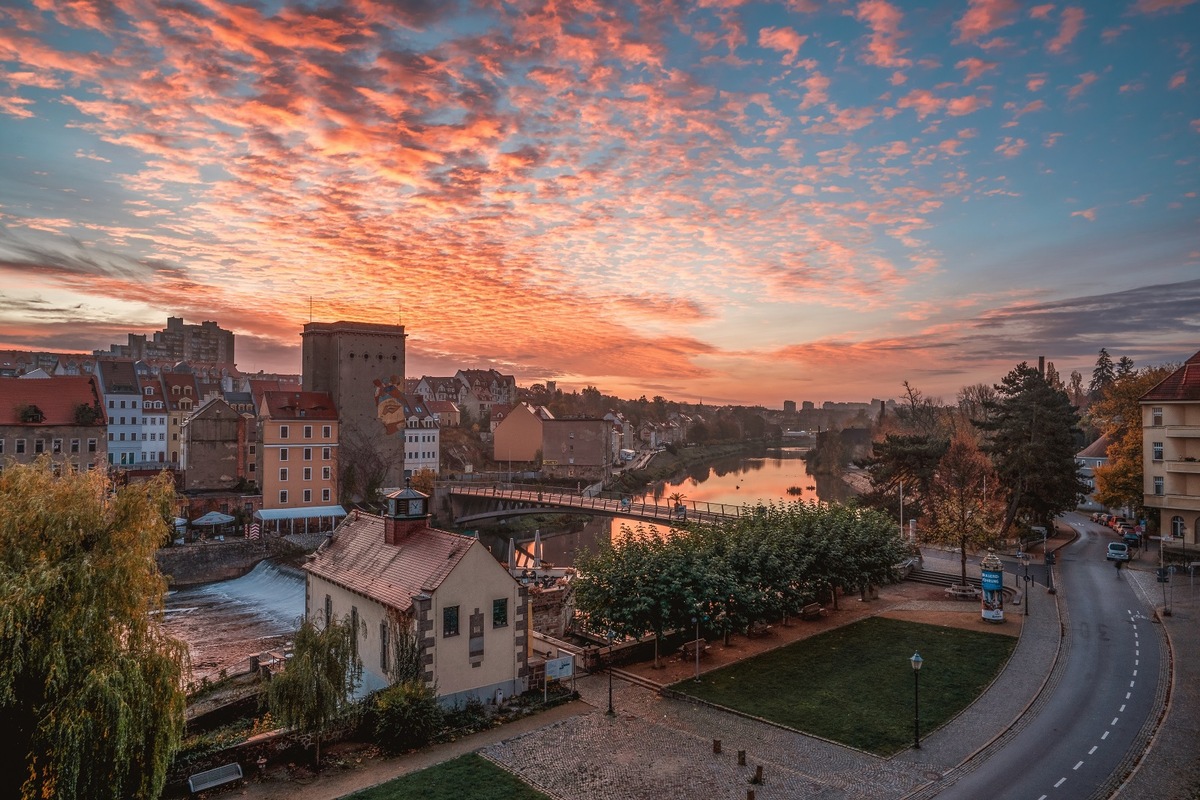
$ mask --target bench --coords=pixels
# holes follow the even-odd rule
[[[686,642],[680,647],[680,652],[685,659],[694,659],[699,655],[706,653],[709,647],[705,639],[702,638]]]
[[[973,586],[968,586],[954,584],[946,587],[945,592],[952,597],[956,599],[978,599],[980,590]]]
[[[242,779],[243,773],[239,763],[234,762],[198,773],[188,778],[189,790],[193,793],[200,792]]]
[[[800,611],[800,617],[804,620],[817,619],[824,615],[824,608],[818,603],[811,603],[804,606]]]
[[[747,631],[747,635],[751,637],[758,636],[765,636],[771,631],[772,626],[761,620],[757,620],[749,624]]]

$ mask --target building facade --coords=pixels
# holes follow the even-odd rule
[[[406,337],[403,326],[339,321],[332,323],[307,323],[302,332],[302,381],[304,392],[325,392],[331,397],[340,421],[342,441],[353,449],[371,448],[384,465],[384,486],[403,486],[405,467],[405,426],[402,410],[397,417],[397,409],[403,406]]]
[[[513,462],[528,463],[535,462],[542,451],[544,417],[528,404],[520,403],[511,410],[497,426],[493,432],[493,460],[499,463]]]
[[[323,392],[265,392],[260,403],[258,418],[259,434],[259,484],[262,489],[263,509],[293,509],[309,507],[325,507],[337,502],[337,489],[339,433],[338,415],[330,396]]]
[[[1197,528],[1200,524],[1200,352],[1190,358],[1177,370],[1141,397],[1143,441],[1144,506],[1159,509],[1162,534],[1193,545],[1197,543]]]
[[[0,378],[0,468],[10,462],[29,464],[46,454],[54,463],[78,470],[88,470],[107,464],[106,416],[97,379],[89,375],[40,379]]]
[[[543,420],[542,467],[543,476],[554,478],[577,478],[590,481],[601,480],[611,474],[613,436],[611,423],[603,419],[553,419]]]
[[[125,469],[135,467],[141,462],[142,450],[142,397],[133,362],[128,360],[99,359],[97,363],[97,372],[108,418],[108,461],[110,466]]]
[[[148,337],[144,334],[128,334],[128,340],[126,345],[113,344],[108,351],[95,351],[96,356],[112,356],[128,359],[154,359],[176,362],[184,361],[211,362],[227,365],[235,365],[234,334],[219,327],[215,321],[204,321],[200,325],[185,324],[182,318],[168,317],[166,327]]]

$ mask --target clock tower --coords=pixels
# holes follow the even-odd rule
[[[385,518],[385,541],[389,544],[399,544],[407,537],[416,531],[428,528],[429,515],[428,508],[428,496],[411,488],[407,480],[405,489],[387,494],[387,510]]]

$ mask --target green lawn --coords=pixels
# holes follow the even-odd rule
[[[909,659],[917,651],[924,660],[919,676],[921,735],[936,728],[972,702],[1001,670],[1018,642],[1015,636],[872,617],[701,676],[701,681],[686,680],[671,687],[689,695],[886,757],[911,745],[914,737],[914,678]]]
[[[478,755],[471,753],[372,788],[349,795],[344,800],[548,800],[548,796],[529,787],[511,774]]]

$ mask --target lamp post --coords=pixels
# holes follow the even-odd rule
[[[609,662],[607,670],[608,674],[608,707],[606,713],[609,716],[615,716],[613,704],[612,664],[612,653],[611,649],[614,632],[610,629],[608,632],[609,654]]]
[[[1028,558],[1024,563],[1024,575],[1025,589],[1023,601],[1024,605],[1024,615],[1029,616],[1029,609],[1030,595],[1029,590],[1030,586],[1029,565]]]
[[[904,528],[903,507],[903,482],[901,478],[899,481],[899,513],[900,531],[902,539],[904,538],[905,534]]]
[[[699,683],[700,677],[700,647],[699,643],[700,637],[700,618],[698,610],[693,617],[693,621],[695,625],[696,632],[695,639],[695,681]]]
[[[919,653],[915,652],[910,661],[914,677],[914,745],[915,749],[920,749],[919,707],[919,674],[923,661]]]

